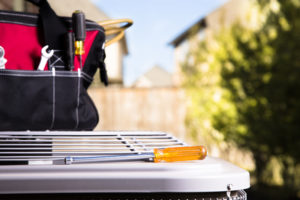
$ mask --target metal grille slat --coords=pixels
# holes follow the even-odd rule
[[[55,154],[50,157],[47,157],[43,155],[39,155],[33,156],[29,155],[17,156],[14,155],[10,156],[1,156],[0,162],[3,159],[7,160],[10,159],[39,159],[39,160],[43,159],[47,159],[56,160],[53,158],[65,158],[65,156],[63,155],[55,155]],[[128,155],[139,154],[135,152],[117,152],[119,153],[113,152],[108,152],[106,153],[103,152],[98,154],[99,155]],[[79,157],[88,157],[92,155],[90,155],[82,155]],[[153,151],[147,151],[143,153],[150,153]]]
[[[34,146],[38,147],[41,146],[96,146],[100,147],[101,146],[112,147],[110,146],[119,147],[129,148],[129,145],[121,144],[106,144],[108,145],[103,144],[99,145],[101,144],[12,144],[0,144],[0,151],[3,145],[3,147],[15,146],[16,147],[21,146],[19,147],[31,146],[29,147]],[[184,144],[182,143],[167,143],[169,144],[157,145],[153,144],[149,145],[136,144],[135,146],[145,147],[156,148],[161,148],[169,146],[181,146]]]
[[[51,135],[51,138],[70,138],[68,139],[84,137],[85,138],[97,138],[110,139],[114,139],[119,136],[105,136],[105,135],[98,137],[100,136],[94,135],[72,135],[74,136],[67,135],[63,135],[59,136],[55,135]],[[25,135],[21,134],[22,135],[16,134],[12,135],[8,135],[2,134],[4,135],[0,135],[0,138],[33,138],[31,137],[38,138],[50,138],[49,133],[47,137],[47,135],[33,135],[29,134]],[[145,139],[149,138],[160,139],[167,139],[174,138],[171,136],[152,136],[148,135],[150,136],[125,136],[125,138],[128,137],[139,139]]]
[[[109,136],[124,137],[128,136],[130,137],[137,136],[135,137],[146,136],[156,136],[154,137],[160,136],[164,136],[173,137],[170,135],[162,132],[158,132],[146,131],[145,132],[141,131],[97,131],[99,132],[81,131],[75,132],[69,131],[64,132],[62,131],[57,131],[49,132],[51,131],[39,132],[33,132],[30,131],[26,132],[1,132],[0,136],[1,135],[19,135],[44,136],[81,136],[85,137],[92,136],[97,136],[101,135],[101,137]]]
[[[4,161],[30,161],[34,160],[39,161],[44,161],[63,159],[68,156],[76,156],[85,157],[99,155],[115,155],[149,153],[155,148],[164,148],[169,147],[184,146],[185,144],[172,136],[162,132],[116,131],[83,132],[51,132],[47,131],[45,132],[0,132],[0,164]]]
[[[13,143],[14,142],[20,142],[20,141],[28,143],[29,142],[37,143],[40,142],[64,142],[68,143],[79,142],[90,142],[95,143],[99,142],[104,143],[122,143],[127,140],[122,141],[110,140],[82,140],[78,138],[74,138],[71,140],[44,140],[44,139],[42,140],[38,138],[37,139],[37,140],[3,140],[0,139],[0,145],[3,142]],[[144,144],[146,142],[152,143],[150,142],[154,142],[159,143],[159,142],[163,143],[166,141],[160,140],[143,140]],[[178,140],[170,140],[167,142],[175,142]],[[126,141],[129,143],[130,143],[130,141]]]
[[[49,144],[41,143],[35,143],[30,144],[26,143],[27,144],[17,143],[13,143],[11,144],[0,144],[0,148],[1,150],[1,146],[88,146],[119,146],[128,147],[131,145],[125,144],[99,144],[81,143],[66,144],[48,143]],[[140,144],[135,144],[135,146],[162,146],[175,145],[179,145],[183,143],[177,143],[173,142],[171,143],[156,143]]]
[[[39,148],[1,148],[0,150],[2,151],[6,150],[4,151],[10,151],[17,150],[15,151],[26,150],[101,150],[99,151],[104,150],[124,150],[124,148],[90,148],[86,147],[82,148],[54,148],[56,147],[50,148],[41,148],[37,147]]]

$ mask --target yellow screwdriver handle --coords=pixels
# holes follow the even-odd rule
[[[173,147],[162,149],[154,149],[154,162],[173,162],[180,161],[197,160],[201,160],[205,158],[207,154],[207,149],[203,146],[189,146],[187,147]]]

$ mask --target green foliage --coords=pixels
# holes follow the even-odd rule
[[[295,173],[300,163],[300,119],[300,1],[294,0],[258,0],[251,10],[259,13],[255,24],[235,23],[230,27],[224,28],[211,38],[201,42],[194,48],[192,48],[186,62],[181,66],[186,78],[185,85],[191,101],[187,119],[187,125],[190,130],[195,133],[197,128],[201,127],[204,132],[208,130],[204,127],[205,120],[211,123],[209,134],[213,132],[221,133],[226,141],[234,141],[239,147],[250,150],[253,154],[256,165],[256,178],[259,183],[263,183],[263,173],[267,168],[268,162],[274,157],[283,163],[282,174],[284,183],[292,187],[297,187],[297,177]]]

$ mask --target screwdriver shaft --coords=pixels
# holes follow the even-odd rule
[[[100,162],[115,162],[124,161],[143,160],[148,160],[154,157],[154,154],[152,153],[142,153],[144,154],[139,154],[121,155],[117,155],[101,156],[83,157],[74,157],[70,156],[65,158],[65,164],[83,163]]]
[[[147,153],[118,155],[101,156],[85,157],[76,157],[69,156],[64,159],[65,164],[81,163],[100,162],[114,162],[121,161],[144,160],[150,160],[156,162],[171,162],[182,161],[197,160],[201,160],[205,158],[207,154],[207,149],[203,146],[190,146],[186,147],[171,147],[163,149],[154,149],[154,152]]]
[[[81,70],[83,68],[82,63],[82,55],[79,55],[80,68]]]

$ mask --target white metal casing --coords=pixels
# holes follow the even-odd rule
[[[133,162],[101,163],[80,164],[70,165],[53,165],[49,164],[37,165],[17,165],[13,166],[5,165],[0,166],[0,194],[6,194],[31,193],[94,193],[127,192],[141,193],[144,192],[216,192],[227,191],[227,187],[230,183],[232,191],[245,189],[250,187],[250,178],[248,172],[226,161],[216,158],[208,157],[203,160],[171,163],[157,163],[138,161]],[[150,132],[134,132],[134,135],[142,135]],[[101,132],[105,135],[108,132]]]

